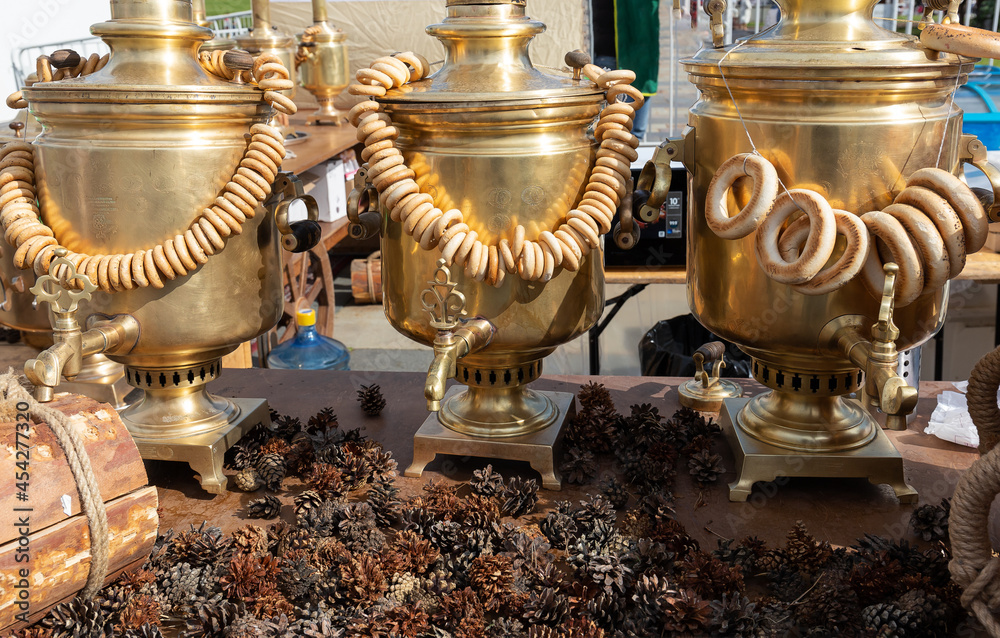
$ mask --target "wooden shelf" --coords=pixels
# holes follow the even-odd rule
[[[295,157],[287,157],[282,165],[282,170],[297,174],[308,170],[348,149],[352,148],[358,144],[355,127],[346,122],[339,126],[327,125],[307,125],[303,119],[291,118],[296,131],[309,133],[309,137],[300,142],[289,145],[285,149],[294,153]]]

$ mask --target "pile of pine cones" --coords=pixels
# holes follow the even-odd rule
[[[869,535],[852,548],[831,548],[798,524],[781,544],[771,547],[755,537],[719,541],[717,548],[702,548],[677,520],[671,488],[679,466],[706,485],[717,479],[720,468],[710,449],[719,429],[696,413],[683,410],[665,420],[650,405],[633,406],[627,416],[617,414],[604,388],[589,384],[580,393],[582,409],[568,434],[577,451],[566,456],[571,470],[588,475],[586,459],[614,455],[622,479],[608,478],[596,494],[581,502],[558,502],[552,511],[537,513],[537,482],[501,476],[487,465],[466,484],[427,483],[420,495],[403,501],[395,484],[396,464],[389,454],[354,430],[342,431],[332,411],[324,410],[305,423],[276,416],[274,429],[256,432],[229,455],[230,467],[271,488],[282,488],[287,477],[297,476],[304,484],[283,518],[265,527],[249,524],[228,536],[208,524],[160,537],[146,566],[122,577],[93,601],[62,604],[38,625],[15,633],[15,638],[156,638],[169,628],[185,638],[609,638],[664,636],[710,636],[749,638],[776,636],[912,638],[950,635],[966,617],[948,573],[948,548],[940,540],[921,546]],[[947,529],[947,509],[926,510],[912,521],[917,537]],[[277,516],[283,504],[271,495],[248,504],[248,513],[265,518]]]

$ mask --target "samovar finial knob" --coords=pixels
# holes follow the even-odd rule
[[[450,331],[456,329],[460,318],[466,315],[466,299],[463,293],[457,290],[457,283],[452,281],[450,270],[445,259],[441,258],[437,262],[437,267],[432,280],[428,282],[429,286],[421,292],[421,303],[424,309],[431,317],[430,325],[440,331]]]
[[[55,313],[71,313],[76,311],[80,300],[91,300],[91,293],[97,289],[88,277],[78,273],[75,264],[65,257],[68,253],[65,248],[60,247],[55,250],[56,257],[51,261],[50,272],[57,273],[64,272],[65,276],[61,278],[51,275],[45,275],[38,278],[34,286],[29,290],[36,296],[36,301],[49,303]],[[73,290],[68,287],[73,280],[79,280],[81,284],[81,290]],[[55,284],[50,288],[49,283]]]
[[[590,55],[580,49],[576,49],[567,53],[564,58],[565,63],[573,70],[573,80],[582,80],[583,67],[591,63],[591,59]]]

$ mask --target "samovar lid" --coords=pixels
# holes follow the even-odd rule
[[[42,103],[105,103],[113,105],[144,103],[197,103],[206,102],[238,104],[252,104],[260,101],[260,92],[248,86],[226,81],[207,73],[198,62],[198,48],[213,37],[212,30],[194,23],[191,0],[111,0],[111,20],[93,25],[90,31],[104,40],[111,49],[110,59],[103,69],[88,75],[51,82],[37,83],[24,89],[24,96],[32,106]]]
[[[525,0],[447,0],[447,16],[443,22],[426,27],[427,33],[439,39],[445,47],[446,57],[442,68],[425,79],[388,92],[380,101],[389,103],[412,102],[485,102],[531,100],[543,99],[547,102],[601,93],[589,80],[574,80],[568,72],[543,73],[532,64],[528,52],[530,41],[545,30],[545,24],[525,16]]]
[[[680,61],[692,77],[719,78],[724,73],[726,80],[856,80],[869,82],[950,78],[953,83],[957,74],[971,71],[973,60],[930,50],[920,44],[918,38],[886,29],[874,23],[873,12],[878,0],[777,0],[781,11],[779,22],[770,28],[724,48],[703,47],[694,57]]]

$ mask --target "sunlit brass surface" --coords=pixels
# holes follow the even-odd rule
[[[43,218],[66,248],[91,254],[108,254],[147,249],[186,230],[226,183],[241,159],[249,126],[267,119],[270,111],[256,88],[223,81],[205,73],[197,61],[198,46],[211,37],[211,31],[193,24],[190,0],[117,0],[112,3],[112,19],[91,29],[111,46],[112,58],[103,70],[82,78],[34,85],[24,91],[31,110],[45,129],[35,142],[36,175]],[[140,325],[140,338],[129,354],[110,357],[127,366],[128,383],[145,391],[144,399],[121,413],[140,448],[189,445],[183,441],[240,430],[249,412],[238,403],[208,395],[204,385],[218,373],[218,359],[276,324],[282,307],[278,235],[270,218],[261,207],[208,263],[158,289],[151,287],[109,294],[95,292],[85,308],[85,314],[132,315]],[[228,435],[208,444],[213,455]],[[199,470],[204,481],[221,474],[221,465],[214,474]]]
[[[293,88],[286,91],[279,91],[290,98],[294,98],[297,83],[295,58],[297,49],[297,44],[295,38],[281,30],[270,22],[270,0],[252,0],[253,28],[249,33],[236,38],[237,46],[256,56],[267,53],[276,55],[289,72],[289,78],[293,83]],[[286,117],[276,113],[268,123],[281,129],[287,138],[295,134],[294,128],[289,125]]]
[[[523,3],[504,2],[471,4],[449,1],[445,21],[426,30],[444,43],[447,58],[442,68],[428,79],[406,85],[380,99],[400,133],[397,143],[423,192],[430,193],[441,210],[459,208],[482,242],[490,245],[503,237],[512,238],[516,225],[523,224],[529,239],[556,227],[582,195],[595,152],[595,141],[587,130],[598,114],[603,97],[589,82],[539,72],[528,59],[527,45],[545,26],[525,17]],[[588,330],[599,318],[604,300],[602,252],[596,250],[583,259],[578,273],[560,269],[549,282],[529,282],[508,274],[499,289],[477,281],[456,268],[453,277],[467,301],[467,316],[486,320],[496,329],[489,346],[458,359],[457,376],[471,390],[444,400],[438,417],[451,431],[474,432],[479,440],[517,437],[533,430],[559,429],[566,418],[557,401],[540,399],[524,387],[541,372],[541,360],[556,348]],[[398,331],[430,347],[438,336],[421,303],[421,293],[433,279],[440,250],[424,251],[383,211],[382,243],[384,308],[390,322]]]
[[[212,39],[202,44],[198,51],[203,52],[209,52],[217,50],[230,50],[236,47],[236,40],[229,38],[223,38],[215,35]],[[193,22],[199,26],[210,28],[210,24],[207,19],[205,5],[205,0],[193,0]]]
[[[739,398],[724,400],[720,421],[723,433],[736,455],[736,470],[737,480],[729,484],[729,499],[736,502],[749,500],[754,482],[768,482],[784,477],[865,478],[874,484],[889,484],[901,503],[915,503],[919,500],[916,491],[906,483],[902,458],[885,433],[877,427],[872,428],[871,440],[862,447],[837,452],[817,451],[806,455],[797,450],[791,450],[767,444],[755,438],[742,427],[742,423],[735,425],[734,415],[744,413],[754,399]],[[855,401],[847,399],[846,404],[858,413],[865,413],[864,409]]]
[[[748,401],[737,417],[740,436],[733,439],[737,458],[751,453],[745,444],[748,435],[804,458],[805,472],[811,472],[817,449],[861,458],[880,436],[868,412],[842,398],[862,385],[859,368],[833,339],[821,340],[820,331],[833,319],[846,315],[861,317],[865,335],[878,317],[879,305],[857,279],[829,296],[806,296],[768,278],[756,262],[753,235],[739,241],[721,240],[705,225],[705,194],[716,169],[733,155],[753,150],[733,102],[734,98],[758,151],[773,163],[786,188],[807,187],[823,193],[833,206],[859,214],[886,207],[912,171],[932,165],[957,170],[962,117],[960,109],[951,107],[948,97],[971,69],[971,61],[925,50],[913,39],[883,29],[870,20],[875,0],[780,0],[782,19],[777,25],[743,44],[722,49],[705,48],[683,64],[702,94],[688,115],[693,134],[687,135],[683,157],[691,174],[688,257],[688,301],[695,315],[711,332],[737,344],[754,358],[754,376],[774,391]],[[894,315],[900,333],[894,347],[901,351],[924,343],[943,324],[948,287],[924,295]],[[881,475],[879,468],[896,462],[874,452],[870,457],[870,476]],[[730,211],[748,195],[738,187]]]
[[[541,475],[541,482],[544,489],[561,490],[561,477],[558,471],[558,460],[561,456],[562,430],[558,427],[546,427],[533,432],[508,438],[500,438],[463,434],[443,425],[441,421],[433,414],[427,418],[414,437],[414,455],[412,464],[405,470],[404,475],[410,477],[420,477],[425,467],[434,460],[437,454],[525,461]],[[555,392],[540,392],[532,394],[551,404],[551,413],[571,417],[575,413],[572,393]],[[446,398],[450,401],[468,393],[454,386],[449,390]]]
[[[328,20],[326,0],[312,0],[314,25],[310,32],[298,34],[299,47],[298,52],[300,61],[298,71],[301,86],[314,95],[320,104],[319,110],[307,118],[309,123],[324,123],[340,125],[345,117],[333,105],[334,98],[346,87],[350,80],[346,34],[332,25]]]

